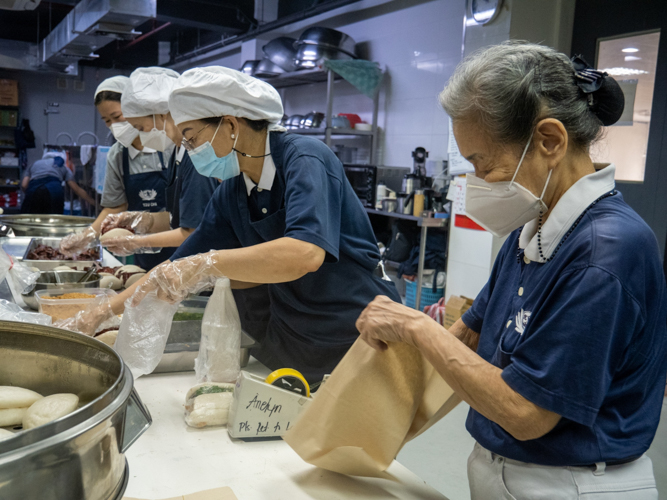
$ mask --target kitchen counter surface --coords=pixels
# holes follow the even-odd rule
[[[157,500],[225,486],[231,487],[239,500],[364,499],[386,499],[447,500],[444,496],[429,486],[412,472],[394,460],[388,471],[394,476],[394,480],[351,477],[317,468],[306,463],[282,440],[246,442],[230,438],[225,427],[197,429],[188,427],[184,421],[184,399],[189,388],[196,384],[194,372],[182,372],[144,376],[135,381],[135,388],[153,416],[153,424],[127,451],[130,479],[125,496]],[[246,371],[265,377],[270,372],[252,357]]]

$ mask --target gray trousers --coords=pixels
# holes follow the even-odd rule
[[[595,467],[552,467],[525,463],[505,458],[489,451],[476,443],[468,461],[468,476],[472,500],[658,500],[658,495],[651,460],[645,455],[630,463],[606,467],[603,462]]]

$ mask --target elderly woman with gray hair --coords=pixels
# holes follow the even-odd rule
[[[600,136],[603,125],[610,125],[619,119],[624,103],[618,84],[606,74],[591,69],[580,57],[572,60],[548,47],[514,41],[480,51],[460,64],[439,98],[453,122],[453,131],[461,152],[476,168],[467,180],[466,209],[470,217],[497,236],[507,236],[488,281],[469,311],[448,330],[423,314],[378,296],[364,311],[356,323],[363,339],[380,351],[390,342],[405,342],[419,349],[471,408],[466,426],[477,442],[467,463],[472,499],[581,499],[658,499],[651,460],[644,454],[654,438],[660,415],[667,368],[667,317],[666,290],[657,241],[648,226],[624,201],[614,184],[614,165],[594,164],[589,155],[590,144]]]

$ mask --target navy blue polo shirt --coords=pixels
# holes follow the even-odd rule
[[[497,258],[490,279],[462,319],[467,326],[480,334],[478,353],[483,359],[501,368],[503,380],[518,393],[535,404],[563,416],[554,429],[539,439],[518,441],[497,424],[471,409],[466,424],[467,429],[482,446],[502,456],[529,463],[558,466],[585,465],[637,457],[648,449],[657,430],[663,397],[667,367],[667,312],[664,276],[657,242],[650,228],[623,200],[619,192],[592,206],[551,260],[543,264],[535,262],[526,263],[518,246],[520,230],[516,230],[508,237]]]
[[[180,178],[181,188],[179,199],[179,227],[195,229],[200,223],[203,217],[206,207],[219,183],[216,179],[203,176],[197,172],[186,150],[180,163],[178,173]]]
[[[368,216],[346,177],[341,163],[327,146],[314,138],[275,132],[270,132],[270,152],[277,170],[271,190],[253,188],[249,197],[243,175],[224,181],[215,192],[199,226],[174,254],[172,260],[215,249],[231,249],[251,246],[284,237],[292,238],[311,243],[325,250],[325,261],[319,269],[291,282],[268,285],[271,318],[262,345],[264,352],[257,357],[271,368],[291,367],[298,369],[308,378],[314,379],[330,372],[358,336],[355,321],[367,304],[380,294],[401,301],[394,285],[373,275],[381,257]]]

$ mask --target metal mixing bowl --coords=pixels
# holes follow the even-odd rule
[[[80,230],[91,225],[95,219],[86,217],[55,215],[25,214],[18,215],[0,215],[0,222],[12,228],[16,236],[32,236],[55,237],[62,237],[66,235]]]
[[[22,297],[27,306],[35,310],[39,310],[39,306],[35,297],[35,293],[41,290],[63,291],[65,294],[68,289],[87,288],[99,288],[101,277],[98,273],[93,273],[85,283],[78,283],[78,281],[85,273],[85,271],[42,271],[33,290],[27,294],[22,294]],[[61,283],[56,282],[56,273]]]
[[[323,27],[312,27],[305,30],[301,35],[296,44],[297,49],[304,44],[333,49],[347,53],[349,56],[356,57],[355,50],[356,41],[348,35],[340,31],[334,29]]]
[[[263,52],[273,63],[288,72],[296,71],[298,68],[295,62],[296,52],[294,45],[296,43],[296,39],[288,37],[279,37],[272,40],[262,47]]]
[[[0,498],[53,500],[66,499],[91,500],[108,500],[121,498],[128,480],[128,468],[124,454],[127,449],[150,425],[151,417],[133,388],[133,380],[130,372],[113,349],[92,338],[76,333],[45,326],[1,321],[0,326],[0,385],[18,386],[36,391],[45,396],[58,393],[75,393],[80,399],[81,407],[68,415],[36,428],[20,432],[0,444]]]

